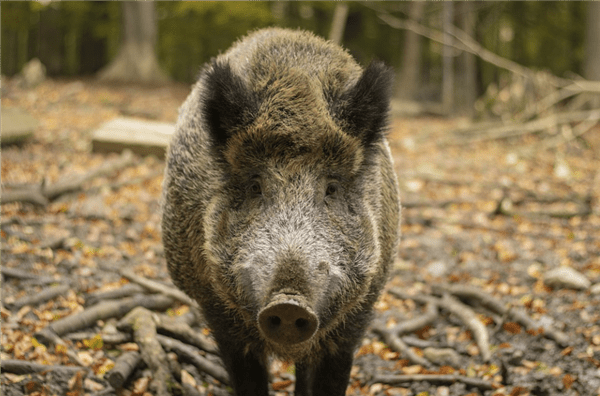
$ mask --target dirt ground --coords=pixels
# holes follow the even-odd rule
[[[581,138],[551,149],[541,148],[544,136],[529,134],[512,139],[463,144],[454,129],[468,125],[465,119],[447,119],[425,115],[415,118],[395,117],[389,137],[404,204],[402,237],[391,281],[376,306],[377,316],[357,353],[347,395],[600,395],[600,127],[596,127]],[[109,314],[75,325],[76,331],[56,331],[58,339],[48,340],[41,336],[53,323],[88,312],[96,305],[133,298],[131,293],[151,293],[145,285],[108,298],[105,292],[140,283],[125,276],[123,271],[170,286],[160,236],[160,194],[164,161],[158,158],[91,153],[91,132],[104,122],[122,115],[173,122],[190,88],[181,84],[156,87],[100,84],[90,80],[48,80],[33,89],[23,89],[14,81],[2,78],[2,106],[21,107],[41,122],[33,138],[22,146],[1,147],[2,192],[47,187],[109,164],[120,164],[113,171],[91,178],[70,192],[61,193],[44,206],[23,202],[1,204],[2,280],[2,395],[157,395],[156,370],[142,362],[116,391],[108,380],[111,368],[125,352],[143,349],[119,321],[127,312]],[[176,395],[228,394],[229,388],[176,348],[165,354],[178,385],[171,389]],[[205,336],[209,332],[181,299],[173,298],[166,304],[149,305],[148,310],[183,323]],[[293,395],[294,368],[288,362],[272,362],[272,395]],[[207,349],[195,351],[218,369],[218,357]],[[58,289],[61,293],[37,302],[24,300]],[[429,315],[428,320],[407,331],[401,325]],[[53,366],[15,367],[14,360]],[[553,274],[558,267],[572,271]],[[162,326],[157,333],[170,335]]]

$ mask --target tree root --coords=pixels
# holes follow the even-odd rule
[[[391,288],[388,293],[402,299],[411,299],[423,303],[432,303],[437,305],[441,308],[443,308],[457,316],[472,333],[478,346],[481,355],[484,362],[488,362],[492,356],[489,347],[489,336],[484,324],[478,319],[474,311],[470,308],[448,295],[441,298],[430,296],[409,296],[399,290]]]
[[[120,330],[133,332],[134,339],[138,344],[140,348],[140,354],[143,361],[152,371],[152,377],[151,388],[156,396],[169,396],[172,394],[183,394],[182,388],[171,374],[170,363],[166,353],[157,339],[157,335],[155,323],[152,317],[154,314],[144,307],[136,307],[120,320],[117,326]]]
[[[465,285],[440,285],[435,287],[460,298],[467,298],[476,300],[483,306],[496,314],[508,317],[522,325],[528,330],[539,330],[539,326],[536,325],[533,319],[528,316],[523,310],[516,308],[510,308],[491,295],[471,286]],[[543,329],[544,336],[557,342],[560,346],[564,347],[569,345],[569,337],[564,333],[555,329]]]
[[[437,307],[444,309],[458,317],[471,332],[477,344],[483,361],[488,363],[491,358],[489,342],[489,334],[485,326],[477,317],[474,311],[469,307],[455,298],[475,301],[484,308],[490,311],[492,315],[496,315],[496,321],[502,321],[502,318],[508,318],[524,326],[527,330],[536,332],[556,342],[562,347],[569,346],[569,339],[567,335],[559,330],[548,328],[540,328],[531,317],[522,310],[517,308],[512,308],[493,296],[481,290],[469,285],[433,285],[433,294],[443,295],[439,297],[428,295],[408,295],[400,290],[392,288],[387,291],[394,296],[403,300],[410,299],[420,303],[427,304],[427,313],[408,321],[403,322],[387,330],[383,324],[375,324],[372,329],[382,337],[383,341],[393,349],[402,354],[413,363],[428,367],[432,366],[426,358],[414,354],[404,341],[400,339],[399,334],[412,332],[422,328],[433,321],[437,316]]]

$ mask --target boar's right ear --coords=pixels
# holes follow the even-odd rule
[[[251,123],[254,119],[260,104],[241,78],[233,73],[229,63],[213,60],[212,64],[207,68],[205,79],[205,92],[202,107],[202,114],[215,144],[222,148],[237,128]]]
[[[392,69],[386,66],[383,62],[373,61],[364,71],[356,84],[338,98],[332,106],[333,115],[347,128],[347,132],[361,140],[366,147],[381,139],[384,135],[387,124],[390,100],[393,83],[393,74]]]

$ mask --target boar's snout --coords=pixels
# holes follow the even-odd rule
[[[311,308],[302,303],[292,296],[280,296],[280,298],[276,298],[258,313],[258,323],[262,332],[267,339],[276,343],[284,345],[290,345],[299,343],[307,340],[311,338],[317,330],[319,322],[317,317]]]

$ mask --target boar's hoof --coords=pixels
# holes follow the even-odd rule
[[[301,306],[300,303],[293,299],[279,300],[271,303],[259,312],[258,319],[259,326],[265,337],[271,341],[284,345],[290,345],[299,343],[310,339],[314,334],[318,327],[318,318],[310,308]]]

